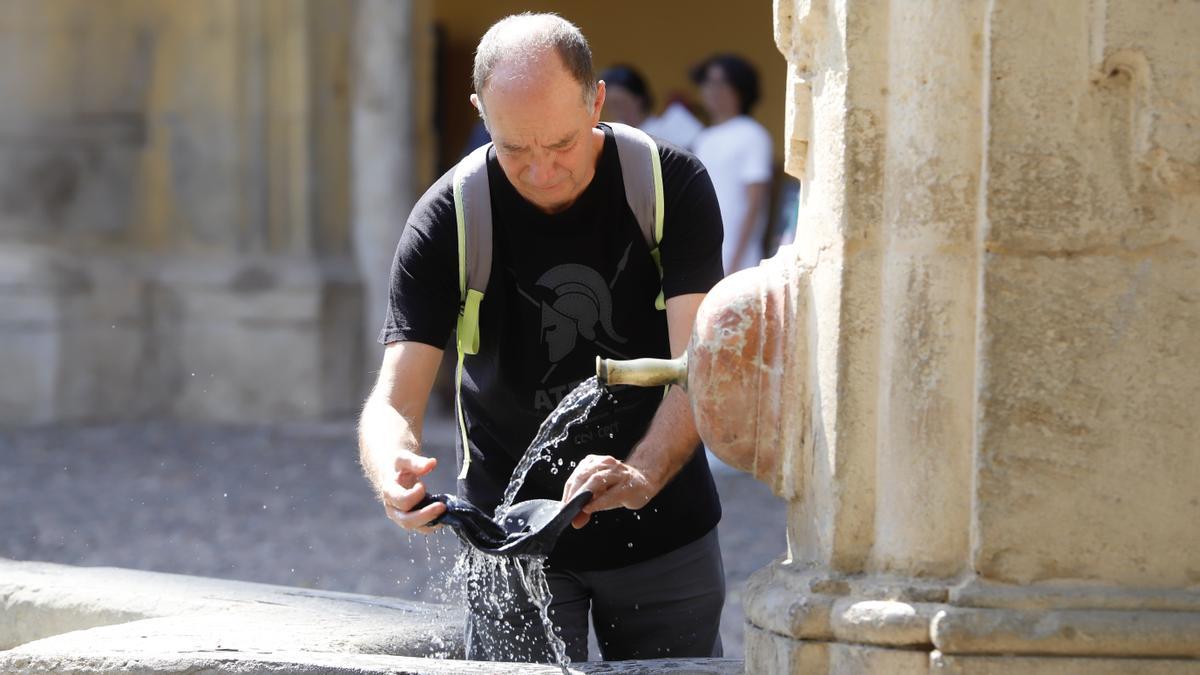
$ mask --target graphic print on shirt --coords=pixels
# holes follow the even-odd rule
[[[550,367],[541,379],[544,383],[560,362],[582,344],[591,343],[600,345],[613,352],[610,343],[623,344],[628,340],[617,332],[613,324],[613,306],[611,290],[623,271],[629,252],[628,246],[612,280],[607,283],[595,269],[580,264],[570,263],[558,265],[545,272],[536,282],[535,287],[551,291],[553,300],[537,300],[518,288],[522,296],[539,308],[541,315],[540,335],[542,344],[546,347]]]

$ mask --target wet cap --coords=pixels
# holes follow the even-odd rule
[[[573,519],[591,499],[591,492],[583,491],[567,502],[545,499],[533,499],[514,504],[507,513],[503,523],[498,523],[477,507],[466,500],[447,494],[428,495],[412,510],[417,510],[436,501],[444,503],[447,508],[444,514],[427,524],[445,524],[451,526],[459,537],[470,546],[486,553],[505,556],[546,556],[551,552],[558,538]]]

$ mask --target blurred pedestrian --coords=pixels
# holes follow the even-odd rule
[[[762,260],[772,174],[772,142],[768,131],[749,115],[759,96],[758,76],[755,67],[740,57],[728,53],[709,57],[692,70],[691,78],[700,89],[702,104],[710,116],[711,125],[699,133],[693,150],[708,170],[716,190],[725,231],[723,247],[723,261],[726,275],[754,265]]]
[[[653,116],[654,100],[646,80],[634,67],[626,65],[616,65],[602,72],[600,78],[606,85],[608,94],[604,110],[605,119],[638,127],[652,136],[665,140],[685,149],[690,149],[703,126],[680,100],[671,100],[661,116]]]

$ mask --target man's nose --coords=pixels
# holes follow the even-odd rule
[[[542,157],[531,160],[527,173],[528,180],[530,184],[536,187],[546,187],[552,184],[554,176],[554,162],[548,157]]]

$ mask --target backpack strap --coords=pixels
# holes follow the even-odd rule
[[[460,304],[456,330],[457,364],[455,378],[455,390],[458,424],[463,446],[463,460],[458,479],[464,479],[471,461],[461,397],[461,384],[465,354],[477,354],[480,344],[479,309],[489,280],[491,268],[493,224],[487,168],[487,154],[492,144],[488,143],[472,152],[456,166],[453,177],[453,196],[457,229],[458,274],[460,293]]]
[[[659,248],[663,234],[664,204],[661,160],[656,142],[642,130],[621,123],[608,123],[614,132],[627,202],[638,222],[659,272],[660,281],[663,273]],[[665,309],[664,295],[661,289],[654,306],[661,310]]]

